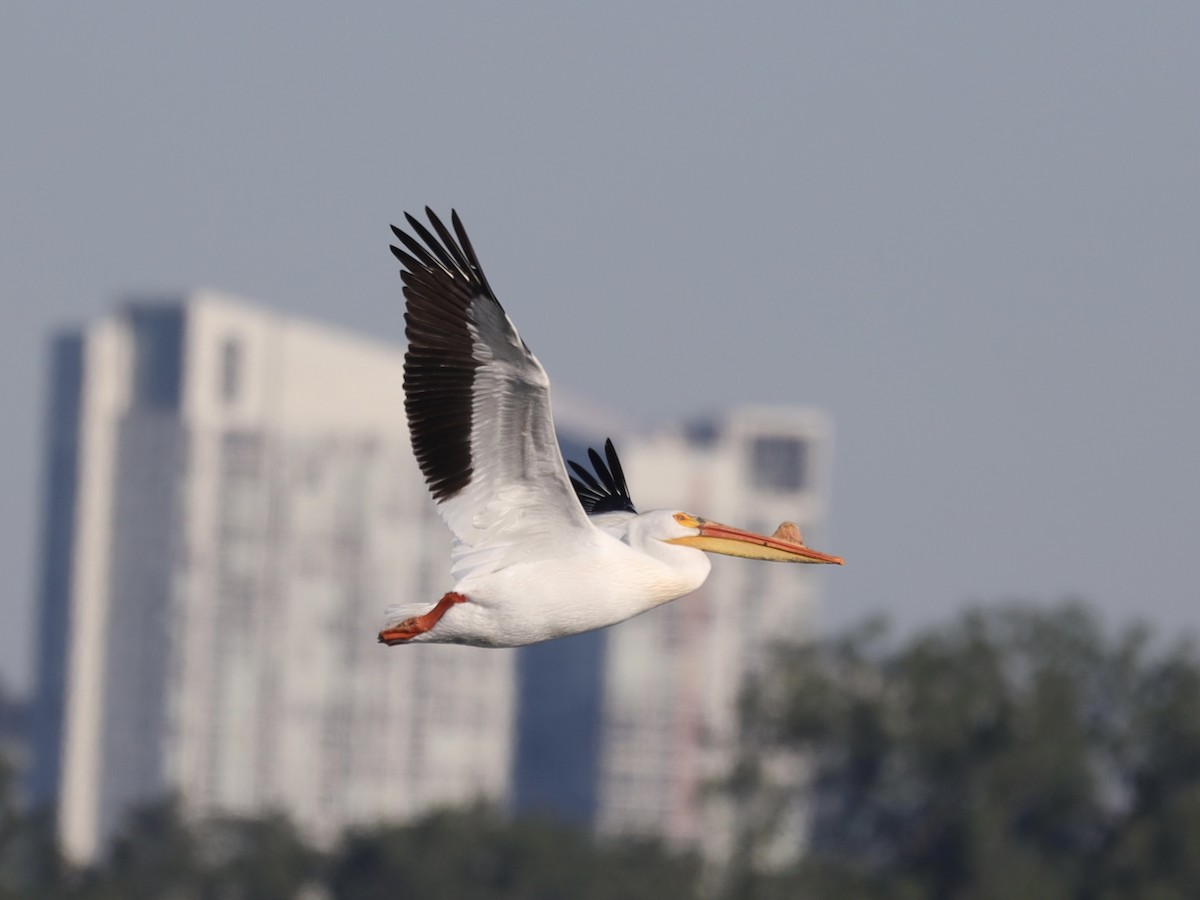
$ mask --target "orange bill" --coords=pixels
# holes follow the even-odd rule
[[[814,564],[845,564],[841,557],[829,555],[813,550],[802,544],[767,536],[696,518],[695,525],[699,530],[698,535],[673,538],[670,542],[695,547],[710,552],[739,557],[771,561]]]

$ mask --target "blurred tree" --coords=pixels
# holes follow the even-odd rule
[[[1181,900],[1200,897],[1200,659],[1191,644],[1158,645],[1139,627],[1111,635],[1080,605],[1049,609],[1014,607],[971,613],[899,643],[877,622],[815,645],[783,648],[744,699],[745,755],[725,787],[734,802],[738,830],[733,861],[719,890],[730,900],[1002,900],[1029,897],[1070,900]],[[685,898],[711,895],[697,859],[650,842],[598,841],[583,830],[544,820],[510,820],[486,806],[434,813],[412,823],[354,830],[328,855],[311,850],[284,815],[187,822],[175,801],[153,804],[132,815],[107,860],[90,871],[74,871],[58,854],[50,820],[21,811],[12,789],[13,771],[0,759],[0,900],[282,900],[314,895],[339,900],[513,900]]]
[[[584,831],[550,821],[532,820],[509,821],[484,805],[467,809],[439,812],[408,825],[383,827],[349,834],[336,855],[328,882],[335,900],[396,900],[401,897],[428,900],[625,900],[697,897],[699,869],[696,859],[667,853],[659,844],[647,842],[597,842]]]
[[[0,752],[0,900],[17,900],[21,898],[37,898],[47,900],[65,896],[69,868],[59,852],[50,816],[40,812],[32,813],[21,809],[17,803],[15,786],[16,772]]]
[[[416,898],[422,900],[489,898],[496,900],[600,900],[696,897],[699,868],[695,858],[670,854],[652,842],[595,842],[586,832],[547,821],[510,821],[486,806],[436,813],[415,822],[352,832],[335,852],[324,856],[307,847],[288,819],[280,814],[251,819],[219,818],[193,824],[183,819],[178,802],[165,800],[134,812],[105,862],[85,872],[64,867],[53,882],[14,885],[0,900],[298,900],[302,898]]]
[[[163,898],[167,900],[292,900],[318,875],[321,857],[307,846],[286,815],[270,814],[257,818],[219,817],[195,824],[184,821],[178,801],[170,800],[146,806],[132,814],[126,828],[117,839],[108,862],[79,879],[78,900],[116,900],[120,898]]]
[[[14,900],[19,897],[22,886],[18,845],[22,836],[22,824],[16,805],[13,788],[14,774],[13,769],[5,755],[0,752],[0,900]]]
[[[1200,660],[1186,643],[1154,655],[1145,629],[1135,628],[1110,638],[1083,606],[1069,605],[1051,610],[1017,607],[971,613],[894,648],[877,622],[832,641],[781,650],[777,661],[745,698],[747,753],[728,787],[742,814],[738,849],[727,886],[729,897],[837,897],[849,900],[1051,898],[1168,900],[1200,896]],[[802,791],[781,789],[765,764],[783,753],[805,760],[810,775]],[[806,834],[781,830],[782,812],[801,803],[811,813]],[[793,863],[771,867],[765,849],[790,839]]]
[[[203,884],[202,871],[197,841],[184,819],[177,799],[171,798],[136,809],[129,817],[125,827],[115,840],[107,862],[81,875],[78,896],[87,900],[118,900],[122,898],[162,898],[168,900],[200,900]]]
[[[307,846],[287,816],[276,813],[256,818],[220,818],[201,824],[197,831],[204,876],[203,900],[291,900],[318,876],[322,857]]]

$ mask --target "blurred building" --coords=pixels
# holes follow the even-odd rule
[[[402,401],[402,350],[205,293],[127,305],[107,321],[57,338],[52,349],[44,500],[37,692],[31,717],[32,799],[55,809],[64,849],[76,861],[95,858],[134,806],[175,792],[190,815],[286,810],[316,841],[331,841],[346,825],[412,817],[437,805],[487,798],[521,812],[543,810],[612,834],[651,835],[720,855],[730,834],[729,812],[706,788],[726,772],[738,741],[737,695],[773,639],[807,634],[820,570],[715,557],[712,576],[700,592],[612,628],[508,652],[436,645],[392,651],[373,643],[383,609],[392,602],[438,598],[448,587],[449,534],[435,512],[411,453]],[[783,519],[797,521],[815,547],[828,509],[830,428],[820,413],[794,409],[742,409],[708,421],[641,432],[556,388],[554,409],[567,456],[580,460],[609,433],[615,437],[639,509],[670,506],[768,533]]]
[[[767,662],[772,643],[809,637],[823,567],[767,564],[714,556],[711,578],[686,602],[663,606],[610,634],[605,682],[605,722],[597,825],[602,832],[661,834],[674,844],[698,846],[712,856],[723,856],[731,829],[730,810],[710,788],[728,774],[739,740],[738,699],[747,679]],[[665,430],[633,443],[626,453],[626,475],[639,486],[639,508],[671,506],[770,535],[783,520],[797,522],[807,542],[822,549],[831,480],[831,428],[825,417],[814,410],[742,408],[725,417]]]
[[[772,642],[808,635],[823,567],[772,565],[714,556],[712,575],[700,591],[612,628],[527,648],[520,657],[521,720],[516,789],[519,809],[546,809],[575,820],[593,822],[601,833],[661,836],[676,846],[693,846],[718,859],[726,853],[733,826],[731,809],[710,788],[730,770],[739,738],[737,702],[748,675],[766,662]],[[710,420],[623,436],[617,445],[638,510],[676,508],[768,534],[784,519],[798,523],[808,543],[820,548],[831,483],[831,425],[819,411],[792,408],[744,408]],[[802,776],[786,759],[774,774],[787,778]],[[571,458],[583,459],[583,451],[570,446]]]
[[[384,607],[399,600],[436,599],[446,588],[449,536],[429,502],[410,450],[402,405],[402,350],[202,293],[163,302],[133,303],[93,328],[60,336],[53,346],[45,492],[37,691],[32,728],[34,801],[55,806],[64,849],[77,861],[95,857],[132,806],[176,791],[189,813],[287,811],[317,840],[332,838],[347,824],[412,815],[437,804],[508,797],[516,664],[513,653],[444,646],[393,652],[373,644]]]

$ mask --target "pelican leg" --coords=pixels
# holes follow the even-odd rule
[[[433,609],[424,614],[406,619],[378,633],[378,642],[391,646],[407,642],[416,636],[430,631],[453,605],[467,601],[467,596],[454,592],[448,592],[438,602]]]

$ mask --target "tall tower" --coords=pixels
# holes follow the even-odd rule
[[[722,857],[732,830],[731,811],[708,786],[729,774],[739,738],[738,699],[749,675],[767,660],[772,642],[809,635],[822,566],[775,565],[713,556],[713,572],[700,591],[615,627],[607,632],[602,734],[596,824],[602,833],[659,834],[675,845],[698,847],[711,857]],[[676,508],[769,535],[781,521],[796,521],[808,542],[819,547],[827,515],[830,483],[831,425],[814,409],[746,407],[719,418],[665,429],[629,441],[620,454],[638,509]]]
[[[55,804],[63,847],[76,860],[94,859],[132,806],[174,791],[191,814],[286,809],[316,840],[330,839],[347,824],[408,816],[440,803],[507,798],[511,760],[515,659],[513,653],[431,645],[389,651],[373,643],[384,607],[393,602],[437,598],[446,587],[449,535],[435,514],[413,460],[402,407],[402,351],[251,307],[209,292],[164,302],[128,304],[115,318],[55,342],[43,542],[38,693],[34,718],[34,799]]]
[[[413,460],[402,409],[402,350],[204,293],[125,306],[117,315],[53,343],[44,501],[37,695],[32,713],[33,800],[55,808],[64,848],[76,861],[96,858],[132,806],[175,792],[190,815],[286,810],[315,840],[328,841],[349,824],[410,817],[435,806],[484,798],[526,809],[547,808],[608,833],[651,833],[719,855],[731,830],[728,811],[703,789],[731,763],[738,736],[736,696],[773,638],[807,633],[819,574],[808,568],[719,559],[702,591],[610,629],[516,651],[426,645],[389,650],[373,643],[384,607],[395,602],[438,598],[448,587],[449,540]],[[768,533],[783,519],[795,520],[817,547],[828,501],[830,428],[819,412],[746,408],[707,422],[638,434],[586,404],[556,391],[556,412],[572,457],[614,432],[639,509],[671,506]]]
[[[708,787],[728,774],[739,741],[738,698],[750,675],[767,660],[772,641],[809,635],[823,566],[777,565],[713,556],[713,573],[699,591],[610,628],[523,648],[520,659],[520,715],[514,802],[519,811],[547,811],[597,828],[601,833],[658,836],[718,859],[728,852],[734,825],[731,809]],[[819,548],[829,503],[832,428],[824,415],[812,409],[743,407],[708,420],[641,432],[607,423],[602,427],[614,436],[637,509],[671,508],[769,534],[784,520],[798,522],[808,542]],[[586,461],[586,441],[598,447],[605,436],[578,419],[567,426],[566,458]],[[789,758],[772,777],[800,777]]]

